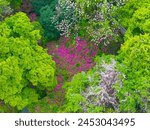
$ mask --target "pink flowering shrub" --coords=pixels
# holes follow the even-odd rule
[[[94,59],[94,57],[97,53],[98,49],[96,45],[94,46],[93,44],[89,43],[82,39],[78,37],[75,40],[75,44],[70,44],[67,48],[67,44],[69,40],[69,38],[64,38],[63,40],[57,48],[57,45],[55,44],[49,44],[47,45],[48,51],[49,54],[52,55],[53,59],[56,63],[57,69],[57,76],[58,84],[56,88],[57,89],[58,89],[62,86],[64,81],[68,81],[71,80],[72,76],[82,71],[87,71],[92,68],[95,64]]]
[[[37,15],[35,13],[31,13],[29,16],[30,21],[32,22],[36,20],[37,19]]]

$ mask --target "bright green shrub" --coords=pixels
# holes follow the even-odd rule
[[[149,81],[150,73],[149,59],[150,51],[150,38],[149,34],[150,30],[149,28],[150,24],[149,20],[150,18],[150,1],[148,0],[129,0],[124,7],[120,9],[118,13],[119,21],[127,30],[125,34],[125,43],[123,44],[119,53],[118,59],[121,63],[119,66],[119,70],[123,73],[124,73],[125,77],[123,80],[123,87],[121,88],[116,85],[116,89],[118,90],[117,97],[119,100],[120,108],[119,108],[121,112],[149,112],[150,110],[150,79]]]
[[[129,25],[126,33],[126,37],[129,37],[141,34],[150,33],[150,19],[149,21],[150,17],[150,6],[146,7],[142,7],[137,10],[136,10],[131,19],[131,23],[133,23]]]
[[[115,88],[118,90],[118,94],[117,94],[120,104],[120,110],[123,112],[150,112],[150,66],[150,57],[149,59],[150,51],[150,36],[147,34],[143,35],[141,35],[133,37],[128,39],[121,48],[121,50],[119,54],[119,59],[122,63],[123,64],[119,67],[122,73],[124,73],[125,77],[124,81],[123,82],[123,86],[122,88],[118,87]]]
[[[20,110],[24,108],[26,106],[38,100],[38,95],[36,91],[37,89],[42,90],[46,89],[50,90],[54,87],[56,83],[55,74],[55,64],[53,60],[52,62],[51,56],[49,56],[43,48],[37,45],[37,42],[40,38],[39,30],[35,30],[35,28],[28,18],[24,13],[20,12],[10,17],[5,19],[5,21],[1,22],[0,25],[0,94],[0,100],[2,100],[6,103],[11,105],[12,107],[16,107]]]
[[[128,0],[125,5],[126,6],[124,6],[118,10],[117,14],[116,15],[118,18],[119,23],[124,27],[126,28],[125,40],[131,37],[132,36],[133,36],[141,34],[149,33],[150,31],[150,21],[149,23],[150,15],[150,1],[148,0]]]
[[[124,6],[118,10],[117,15],[117,17],[120,19],[118,19],[122,26],[125,26],[123,27],[128,28],[129,25],[132,24],[131,19],[136,11],[141,8],[146,7],[146,8],[149,7],[150,3],[150,1],[148,0],[127,0],[126,4],[124,5],[126,6]]]

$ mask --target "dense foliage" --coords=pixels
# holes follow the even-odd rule
[[[46,1],[40,0],[33,0],[32,2],[33,8],[36,14],[39,15],[39,20],[44,29],[44,37],[49,40],[56,39],[60,36],[60,34],[56,27],[55,26],[51,19],[53,17],[54,13],[55,7],[57,4],[58,0],[44,0]]]
[[[117,86],[117,90],[119,91],[118,96],[120,100],[120,109],[124,112],[150,112],[150,103],[149,99],[150,95],[150,78],[149,80],[150,74],[150,63],[149,65],[150,59],[149,57],[150,53],[150,36],[147,34],[144,35],[136,36],[126,41],[122,47],[120,52],[119,57],[123,63],[121,67],[122,72],[126,75],[126,77],[123,83],[123,86],[120,90]]]
[[[119,111],[118,104],[116,96],[116,90],[114,90],[113,85],[117,83],[121,83],[122,82],[119,78],[120,74],[120,72],[115,70],[116,65],[116,61],[112,58],[114,57],[105,56],[103,58],[97,57],[96,60],[97,63],[95,67],[87,73],[83,72],[78,74],[74,76],[71,82],[66,83],[63,87],[67,90],[66,93],[65,100],[64,111],[69,112],[117,112]]]
[[[57,68],[58,80],[60,86],[63,82],[71,79],[73,75],[77,74],[79,72],[83,71],[87,71],[93,67],[95,65],[93,57],[96,55],[98,50],[96,46],[92,46],[92,44],[87,42],[84,40],[77,37],[75,41],[75,43],[73,46],[72,44],[67,47],[67,43],[69,42],[69,38],[64,38],[63,41],[59,41],[61,42],[59,48],[57,48],[57,46],[53,44],[48,45],[48,53],[53,56],[53,59],[56,63],[58,70]]]
[[[0,92],[0,99],[14,107],[18,107],[16,108],[21,109],[23,108],[29,104],[38,100],[38,96],[36,93],[36,89],[33,88],[37,86],[37,89],[47,89],[49,90],[53,88],[55,84],[55,64],[52,60],[50,56],[43,50],[43,48],[37,45],[37,41],[40,39],[39,30],[35,30],[33,25],[30,22],[27,16],[23,13],[18,13],[13,16],[0,23],[0,33],[1,31],[0,38]]]
[[[143,1],[137,0],[130,0],[124,7],[117,11],[119,12],[118,14],[118,18],[119,22],[123,25],[121,26],[124,26],[127,30],[125,37],[127,37],[125,38],[141,34],[149,33],[150,31],[149,26],[150,28],[150,20],[149,22],[150,16],[149,17],[150,11],[150,1],[148,0],[141,0]],[[129,24],[130,23],[132,24]]]
[[[0,0],[0,112],[86,112],[146,112],[150,112],[150,36],[150,0]]]

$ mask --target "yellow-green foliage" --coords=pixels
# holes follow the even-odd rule
[[[119,18],[120,23],[125,27],[128,27],[131,23],[132,25],[131,21],[130,21],[133,16],[133,15],[135,12],[136,11],[142,7],[146,7],[150,6],[150,1],[148,0],[127,0],[127,1],[124,7],[120,8],[120,10],[118,10],[117,15]]]
[[[118,96],[118,97],[120,101],[120,107],[121,111],[126,112],[150,112],[150,106],[149,108],[150,102],[150,57],[150,35],[146,34],[144,35],[142,35],[136,36],[127,40],[121,48],[120,55],[119,53],[119,58],[122,63],[122,66],[120,66],[120,70],[124,73],[126,77],[123,83],[123,87],[121,88],[119,87],[115,88],[119,91]]]
[[[142,7],[135,11],[135,13],[134,13],[132,18],[129,20],[131,20],[131,24],[129,24],[125,37],[126,35],[126,38],[131,38],[129,37],[141,34],[150,33],[150,2],[148,7]]]
[[[39,30],[35,30],[34,27],[27,16],[24,13],[20,12],[8,18],[4,21],[0,23],[0,99],[14,107],[21,109],[33,102],[37,101],[38,97],[36,93],[36,89],[34,89],[30,86],[34,86],[39,89],[47,89],[52,90],[55,85],[56,82],[55,77],[55,64],[53,60],[52,62],[51,56],[49,56],[43,48],[37,45],[37,42],[40,38]]]
[[[128,0],[128,1],[124,7],[120,9],[117,13],[117,16],[119,19],[120,24],[126,28],[127,30],[126,34],[125,35],[125,39],[127,39],[131,37],[132,36],[138,35],[141,34],[150,33],[150,19],[149,21],[150,17],[150,1],[148,0]]]

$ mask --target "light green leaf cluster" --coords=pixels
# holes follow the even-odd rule
[[[118,10],[117,15],[119,21],[122,26],[126,28],[127,31],[125,35],[125,39],[127,39],[131,37],[132,36],[138,35],[141,34],[150,33],[150,24],[149,20],[150,18],[150,1],[148,0],[128,0],[126,3],[126,5]]]
[[[148,7],[149,5],[149,0],[127,0],[125,6],[124,6],[118,10],[117,14],[119,15],[117,15],[122,26],[123,25],[124,27],[128,27],[130,25],[128,24],[132,22],[130,21],[133,16],[133,14],[134,14],[136,10],[140,9],[142,7]]]
[[[116,89],[118,89],[119,93],[118,92],[118,97],[120,101],[120,109],[124,112],[149,112],[150,110],[150,106],[149,108],[150,102],[150,63],[150,57],[149,59],[150,51],[150,36],[147,34],[143,35],[136,36],[132,38],[132,37],[124,43],[119,54],[119,58],[123,65],[120,70],[126,75],[126,78],[123,83],[123,87],[121,88],[117,87]]]
[[[127,38],[131,38],[129,37],[141,34],[150,33],[150,19],[149,21],[150,17],[150,6],[147,7],[142,7],[137,10],[136,10],[131,19],[131,23],[133,24],[129,24],[125,37]],[[148,4],[150,5],[150,3]]]
[[[83,96],[82,97],[81,93],[85,88],[86,82],[88,82],[88,78],[85,72],[81,72],[83,73],[79,73],[73,77],[72,81],[67,83],[62,87],[66,90],[67,90],[66,93],[66,101],[64,106],[62,107],[64,107],[64,111],[67,112],[83,112],[82,108],[80,104],[81,102],[85,102],[85,100]]]
[[[148,0],[129,0],[126,4],[118,13],[119,18],[120,22],[127,30],[125,34],[125,42],[122,46],[118,56],[117,55],[118,59],[121,63],[118,67],[121,72],[125,74],[125,78],[123,81],[123,87],[121,88],[116,85],[115,87],[118,91],[117,96],[119,100],[120,104],[120,110],[123,112],[149,112],[150,110],[150,79],[149,81],[150,73],[150,57],[149,59],[150,51],[150,21],[149,23],[150,15],[150,1]]]
[[[0,94],[0,99],[9,104],[13,107],[17,107],[19,110],[24,108],[26,106],[33,102],[37,101],[38,97],[36,93],[36,87],[34,90],[32,86],[37,87],[37,88],[43,90],[45,89],[52,90],[56,83],[55,74],[55,63],[52,59],[42,47],[38,46],[37,41],[41,38],[39,30],[35,30],[34,24],[30,23],[29,19],[24,13],[20,12],[10,17],[5,19],[5,21],[1,22],[0,25]]]

